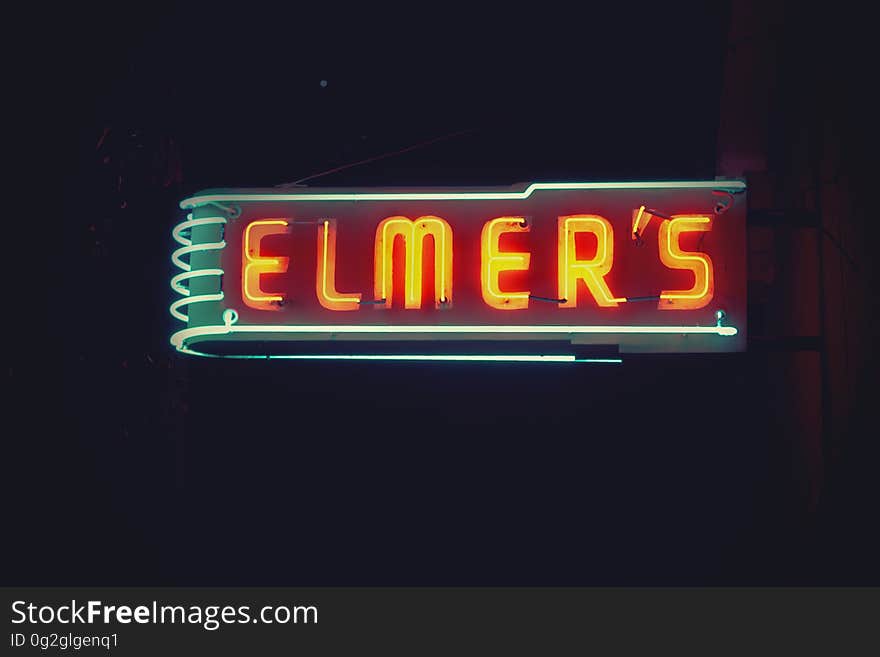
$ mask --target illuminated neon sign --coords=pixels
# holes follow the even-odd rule
[[[522,187],[479,190],[222,190],[202,192],[180,203],[187,217],[172,233],[179,246],[171,256],[179,271],[170,282],[176,295],[170,313],[183,324],[170,339],[180,352],[200,355],[316,359],[338,357],[381,358],[383,353],[349,353],[338,345],[372,345],[413,344],[410,353],[385,354],[396,359],[478,359],[471,349],[458,354],[432,352],[433,343],[504,342],[507,353],[483,354],[488,359],[563,362],[580,360],[567,351],[534,355],[521,347],[541,341],[582,347],[611,345],[621,352],[695,352],[740,351],[745,348],[745,184],[738,181],[620,183],[537,183]]]

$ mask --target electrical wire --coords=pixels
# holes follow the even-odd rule
[[[309,180],[339,172],[354,167],[413,151],[433,144],[442,141],[453,138],[476,131],[473,129],[467,129],[444,135],[412,145],[408,147],[368,158],[311,175],[289,183],[283,183],[275,186],[281,188],[285,188],[299,185]]]

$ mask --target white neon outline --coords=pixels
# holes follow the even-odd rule
[[[192,271],[185,271],[172,277],[170,285],[174,291],[183,296],[190,296],[190,290],[181,284],[182,281],[197,277],[203,276],[214,275],[221,276],[225,273],[223,269],[216,268],[214,269],[204,269]]]
[[[191,264],[181,258],[193,253],[214,250],[220,250],[226,247],[225,239],[220,241],[194,245],[190,237],[185,236],[184,232],[198,226],[226,224],[228,220],[224,217],[218,216],[193,219],[192,214],[188,214],[186,220],[175,226],[172,230],[172,238],[182,246],[174,251],[171,256],[172,263],[183,271],[171,278],[170,284],[172,289],[183,297],[172,302],[169,308],[170,315],[187,324],[189,320],[188,315],[178,311],[184,306],[203,302],[220,301],[224,299],[223,289],[218,293],[193,296],[187,286],[182,285],[183,281],[196,277],[214,275],[223,276],[225,270],[217,268],[208,268],[193,270]]]
[[[379,361],[434,361],[457,362],[526,362],[622,364],[623,360],[619,358],[579,358],[573,355],[498,355],[494,354],[478,355],[407,354],[289,354],[269,355],[241,355],[237,354],[225,355],[202,352],[184,347],[180,352],[190,355],[212,358],[242,360],[356,360]]]
[[[200,295],[194,296],[190,296],[175,300],[169,307],[169,312],[177,319],[183,322],[188,322],[188,316],[178,311],[178,309],[184,306],[202,302],[221,301],[224,299],[224,294],[222,292],[215,294]]]
[[[225,241],[200,244],[182,247],[174,251],[171,258],[173,263],[179,268],[187,272],[192,270],[191,265],[187,262],[182,261],[180,257],[198,252],[213,250],[222,250],[227,245]]]
[[[172,230],[172,236],[174,240],[183,245],[187,246],[192,244],[191,239],[182,235],[182,232],[197,226],[207,225],[226,224],[228,220],[223,216],[209,217],[205,217],[197,219],[193,219],[192,214],[188,214],[186,220],[176,225]]]
[[[398,326],[368,325],[233,325],[229,324],[187,328],[173,334],[169,342],[180,351],[186,349],[185,341],[199,337],[265,333],[290,334],[368,334],[385,333],[408,334],[539,334],[564,335],[587,334],[645,334],[668,335],[707,334],[729,337],[738,334],[737,328],[732,326],[610,326],[494,325],[471,326],[453,325],[442,326],[428,325]]]
[[[247,360],[257,359],[262,360],[352,360],[375,361],[434,361],[457,362],[539,362],[574,363],[579,362],[602,363],[622,363],[622,359],[580,359],[573,355],[496,355],[492,354],[480,355],[410,354],[286,354],[261,356],[255,355],[224,355],[212,354],[184,348],[182,352],[191,355],[224,359]]]
[[[500,192],[390,192],[366,193],[308,193],[300,194],[278,193],[225,193],[198,195],[182,200],[179,207],[184,210],[212,203],[233,201],[246,202],[299,201],[356,201],[421,200],[521,200],[529,198],[536,190],[558,190],[673,189],[713,189],[739,191],[747,189],[744,181],[654,181],[649,182],[559,183],[532,183],[524,191]]]

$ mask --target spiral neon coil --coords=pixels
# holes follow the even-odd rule
[[[211,294],[193,295],[185,282],[193,278],[205,276],[221,276],[225,273],[221,268],[213,268],[193,269],[189,261],[182,259],[186,256],[199,252],[224,249],[226,245],[225,240],[200,244],[193,244],[192,239],[185,234],[195,227],[209,225],[222,225],[227,223],[227,219],[221,216],[193,219],[192,214],[188,214],[186,220],[177,225],[172,232],[172,238],[182,246],[173,252],[171,258],[174,265],[183,271],[173,277],[170,282],[171,289],[182,297],[172,302],[169,309],[172,316],[185,323],[189,320],[188,315],[179,310],[185,306],[203,302],[221,301],[224,297],[222,290],[218,293]]]

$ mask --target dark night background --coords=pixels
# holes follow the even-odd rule
[[[47,350],[9,349],[8,445],[3,584],[275,584],[279,585],[400,584],[877,584],[876,437],[868,396],[874,376],[868,222],[868,133],[873,122],[867,44],[861,18],[827,5],[821,12],[793,3],[584,4],[578,11],[541,5],[492,11],[431,2],[397,9],[239,5],[233,10],[156,3],[53,10],[29,48],[18,74],[37,123],[58,136],[39,155],[39,170],[58,169],[62,206],[49,226],[60,250],[45,266],[53,290]],[[310,181],[309,185],[490,185],[537,181],[709,179],[742,175],[749,181],[749,351],[743,355],[628,357],[622,367],[514,365],[213,362],[181,357],[170,348],[171,227],[182,218],[176,202],[203,187],[272,186],[447,135],[438,143]]]

